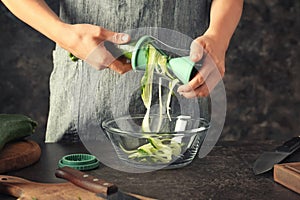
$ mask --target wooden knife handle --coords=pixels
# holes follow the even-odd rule
[[[99,179],[75,169],[68,167],[61,167],[63,168],[58,168],[55,173],[56,177],[65,179],[74,184],[89,191],[106,195],[109,195],[114,193],[118,191],[118,188],[114,184],[106,182],[106,181]]]

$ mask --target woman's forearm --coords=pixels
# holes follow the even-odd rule
[[[109,67],[118,72],[123,73],[131,69],[131,65],[127,63],[124,63],[115,59],[102,43],[105,41],[109,41],[116,44],[123,44],[130,41],[130,35],[123,33],[117,33],[96,25],[86,24],[68,24],[63,22],[47,5],[44,0],[1,0],[5,5],[13,14],[26,23],[56,43],[63,48],[82,60],[84,60],[97,69],[101,69]]]
[[[241,16],[243,7],[243,0],[213,0],[212,3],[211,10],[211,14],[209,27],[205,34],[211,35],[215,37],[219,43],[220,47],[227,49],[231,38],[236,28]]]
[[[47,5],[44,0],[1,0],[11,12],[17,17],[47,37],[55,42],[60,43],[63,35],[63,28],[65,25],[60,19]]]

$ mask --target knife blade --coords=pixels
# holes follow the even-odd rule
[[[63,168],[58,168],[55,173],[56,177],[65,179],[78,186],[92,192],[95,192],[97,196],[110,200],[137,200],[140,198],[137,198],[131,195],[125,193],[119,190],[117,186],[104,180],[95,177],[86,173],[84,173],[78,170],[68,167],[61,167]]]
[[[265,152],[258,157],[253,166],[253,171],[255,175],[261,174],[266,172],[272,169],[274,165],[279,163],[282,161],[298,149],[300,148],[300,136],[296,137],[294,137],[283,144],[274,149],[273,151]]]

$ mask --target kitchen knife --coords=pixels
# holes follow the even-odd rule
[[[61,167],[63,168],[58,168],[55,173],[56,177],[65,179],[78,186],[87,190],[95,193],[100,197],[111,200],[130,200],[147,199],[151,199],[146,197],[144,198],[136,198],[138,197],[142,197],[138,195],[125,193],[121,191],[113,184],[92,176],[86,173],[84,173],[78,170],[68,167]]]
[[[296,137],[294,137],[272,151],[268,152],[265,152],[261,155],[258,158],[255,162],[253,166],[253,171],[255,175],[261,174],[266,172],[272,169],[274,165],[279,163],[298,149],[300,148],[300,136]]]

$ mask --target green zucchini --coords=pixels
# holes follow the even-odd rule
[[[5,144],[11,141],[21,139],[25,137],[29,136],[34,133],[35,129],[37,125],[37,122],[28,117],[24,115],[18,114],[0,114],[0,152],[5,145]]]

